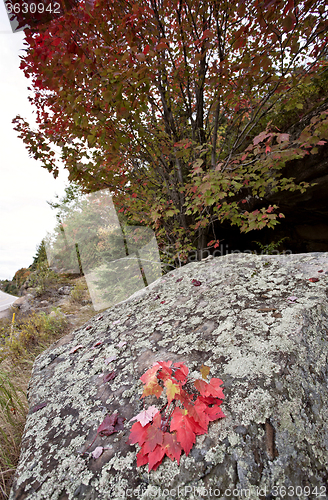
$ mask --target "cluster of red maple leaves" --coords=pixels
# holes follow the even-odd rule
[[[149,470],[156,470],[166,454],[172,461],[176,459],[179,465],[182,450],[188,455],[195,441],[196,435],[207,434],[209,422],[225,417],[220,407],[224,396],[221,386],[223,382],[217,378],[213,378],[208,382],[198,379],[191,383],[187,378],[189,370],[184,364],[180,362],[173,365],[171,361],[154,362],[154,364],[140,379],[145,385],[142,397],[153,395],[159,398],[165,386],[167,399],[167,404],[159,411],[154,405],[143,411],[131,420],[137,420],[132,427],[129,439],[131,446],[137,443],[142,447],[137,454],[137,467],[149,463]],[[208,377],[209,367],[202,366],[200,371],[204,380]],[[193,394],[188,390],[192,388]]]

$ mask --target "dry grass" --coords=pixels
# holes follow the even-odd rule
[[[85,298],[86,290],[80,278],[75,287],[73,297],[68,297],[64,307],[55,309],[53,314],[39,313],[34,313],[24,316],[18,312],[12,328],[12,321],[4,318],[0,320],[0,500],[8,499],[13,478],[18,462],[20,454],[20,445],[28,410],[28,405],[26,393],[34,361],[36,357],[54,342],[90,319],[95,313],[93,306],[81,308],[81,301]],[[73,325],[69,325],[63,313],[77,315]]]
[[[29,375],[29,371],[23,373],[18,377],[13,380],[11,363],[3,362],[1,367],[0,376],[0,498],[6,499],[8,498],[11,481],[19,459],[21,438],[23,433],[28,406],[26,398],[26,392]]]
[[[8,498],[13,475],[17,466],[20,452],[20,445],[28,409],[26,393],[34,360],[44,349],[50,346],[53,342],[67,333],[67,326],[64,316],[58,313],[52,316],[42,313],[38,314],[34,313],[24,318],[17,318],[13,326],[8,320],[0,320],[1,343],[0,348],[0,498],[4,499]]]

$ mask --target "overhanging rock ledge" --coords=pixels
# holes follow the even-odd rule
[[[153,498],[171,500],[250,498],[254,500],[279,498],[283,487],[287,489],[289,499],[328,498],[327,458],[328,454],[328,383],[327,365],[328,343],[328,252],[279,256],[237,254],[191,263],[164,276],[129,299],[96,316],[85,325],[54,344],[36,359],[29,388],[29,410],[22,442],[21,454],[9,500],[37,500]],[[209,433],[198,437],[188,457],[183,454],[179,466],[166,457],[156,471],[148,472],[147,466],[136,467],[136,447],[127,444],[130,428],[129,420],[143,409],[141,375],[156,361],[182,361],[188,366],[191,376],[199,378],[201,364],[211,367],[210,376],[223,379],[225,398],[221,408],[227,417],[209,424]],[[116,411],[125,419],[125,429],[108,437],[98,437],[86,453],[82,455],[95,438],[97,429],[105,416]],[[102,375],[116,370],[116,378],[104,384]],[[96,460],[90,454],[99,445],[106,449]],[[156,399],[148,403],[162,407],[162,401]],[[115,358],[106,366],[107,358]],[[196,287],[193,279],[202,283]]]

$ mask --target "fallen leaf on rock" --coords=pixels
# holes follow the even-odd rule
[[[95,343],[92,347],[92,349],[94,349],[98,346],[102,345],[104,343],[101,341],[99,341]]]
[[[161,301],[161,304],[164,304],[165,302],[166,301]]]
[[[107,374],[103,377],[103,382],[105,383],[109,381],[114,379],[116,376],[117,375],[115,371],[113,369],[113,371]]]
[[[150,422],[153,418],[159,411],[154,405],[153,405],[148,408],[149,409],[144,410],[136,416],[132,418],[129,422],[135,420],[139,421],[142,427],[145,427],[146,424]]]
[[[98,435],[105,436],[109,436],[114,433],[125,429],[123,424],[126,419],[118,416],[118,413],[115,413],[110,416],[107,414],[103,421],[98,428],[95,438],[87,448],[82,454],[83,456],[91,446],[92,446],[96,439]]]
[[[256,310],[259,312],[266,312],[275,311],[276,309],[277,308],[273,308],[263,307]]]
[[[195,279],[193,279],[192,282],[193,285],[196,286],[200,286],[201,284],[201,282]]]
[[[47,405],[47,402],[42,402],[44,403],[41,403],[37,405],[32,408],[31,413],[33,413],[39,410],[40,409],[41,409]]]
[[[322,270],[318,270],[319,273],[322,273],[324,271]]]
[[[112,434],[121,430],[124,430],[124,426],[123,423],[125,419],[126,418],[120,417],[119,418],[118,413],[115,413],[110,416],[108,415],[107,414],[103,421],[100,425],[97,430],[97,434],[101,435],[102,436],[108,436]]]
[[[273,317],[278,318],[282,318],[282,314],[278,312],[279,313],[273,313],[273,315],[272,313]]]
[[[69,354],[76,352],[77,350],[84,347],[83,345],[79,345],[74,347],[69,351]]]
[[[308,281],[313,282],[317,282],[320,280],[318,278],[314,277],[308,279],[310,280]]]
[[[110,356],[112,357],[107,357],[109,358],[105,359],[105,364],[107,365],[111,362],[117,359],[117,356]]]
[[[177,282],[181,282],[183,278],[180,278],[175,281]]]
[[[101,456],[104,450],[105,449],[101,446],[96,447],[95,449],[92,453],[93,458],[97,459],[98,458]]]

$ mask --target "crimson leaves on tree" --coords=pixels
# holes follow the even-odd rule
[[[37,112],[37,130],[32,130],[27,122],[19,116],[15,118],[16,129],[34,157],[56,177],[59,170],[55,152],[59,148],[71,180],[80,184],[87,191],[109,188],[118,211],[131,220],[154,228],[160,250],[171,244],[182,259],[187,257],[189,250],[205,248],[206,237],[214,221],[228,220],[245,231],[275,226],[283,215],[274,205],[250,212],[244,209],[244,190],[262,199],[269,190],[305,190],[308,184],[295,185],[293,179],[283,178],[280,172],[286,162],[316,152],[327,136],[328,112],[322,112],[295,139],[267,123],[259,130],[268,113],[287,102],[297,86],[304,85],[326,68],[327,14],[324,2],[311,0],[239,0],[232,2],[217,0],[96,0],[93,5],[81,3],[63,16],[36,30],[26,30],[26,53],[22,58],[21,67],[27,77],[31,78],[32,102]],[[217,244],[218,234],[209,244]]]

